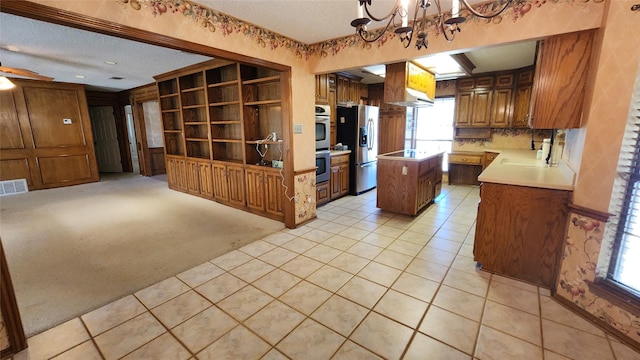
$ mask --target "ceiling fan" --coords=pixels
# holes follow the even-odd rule
[[[20,68],[4,67],[0,62],[0,72],[8,74],[30,78],[45,81],[53,81],[54,78],[41,75],[33,71],[26,69]]]

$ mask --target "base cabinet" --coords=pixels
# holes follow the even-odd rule
[[[474,246],[474,259],[487,271],[518,279],[551,289],[554,288],[561,257],[570,191],[537,188],[490,183],[483,183],[481,186]]]
[[[186,160],[186,172],[187,192],[196,195],[208,198],[213,198],[213,187],[212,168],[209,162]]]
[[[186,160],[179,158],[175,158],[167,156],[166,164],[167,163],[166,169],[168,186],[172,189],[186,192],[188,187],[187,174],[187,169]]]
[[[240,206],[245,206],[245,190],[244,169],[242,165],[230,163],[218,162],[213,162],[212,165],[214,198],[221,202],[226,202],[233,205]]]
[[[330,189],[330,198],[335,199],[343,196],[349,193],[349,155],[340,155],[338,156],[331,157]]]
[[[283,215],[283,188],[281,183],[279,170],[259,167],[249,166],[246,169],[246,199],[248,208],[273,215]]]

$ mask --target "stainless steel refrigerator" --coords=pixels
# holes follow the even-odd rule
[[[377,132],[378,128],[379,108],[374,106],[359,105],[350,107],[337,106],[337,142],[347,146],[350,151],[350,166],[349,170],[350,178],[350,194],[356,195],[372,189],[377,186],[377,174],[378,136]]]

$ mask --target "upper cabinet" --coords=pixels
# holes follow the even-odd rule
[[[490,127],[491,119],[491,109],[494,81],[494,76],[483,76],[479,77],[460,79],[458,82],[458,91],[456,97],[456,108],[455,123],[456,127]]]
[[[351,77],[346,75],[342,73],[338,73],[336,77],[336,101],[338,105],[351,104],[359,104],[361,99],[360,92],[360,78]]]
[[[511,125],[515,128],[528,128],[530,113],[534,71],[533,67],[523,69],[517,73],[516,85],[515,89],[513,105],[512,121]]]
[[[329,74],[321,74],[316,76],[316,85],[315,89],[316,99],[316,104],[329,104],[329,87],[330,79]]]
[[[535,78],[533,88],[532,106],[530,124],[533,129],[580,128],[589,67],[594,39],[594,30],[579,32],[569,33],[547,38],[540,42],[537,61]]]

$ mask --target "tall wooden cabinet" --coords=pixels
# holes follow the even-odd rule
[[[530,122],[531,127],[535,129],[550,129],[579,128],[581,124],[584,99],[591,55],[595,36],[593,30],[570,33],[550,37],[543,40],[539,46],[532,100],[532,116]]]
[[[264,67],[222,60],[213,60],[204,63],[156,76],[164,136],[167,167],[167,177],[170,188],[210,199],[279,220],[284,220],[284,194],[282,190],[283,170],[270,167],[273,160],[283,160],[283,128],[282,84],[287,82],[280,71]],[[284,167],[292,166],[285,162]]]

